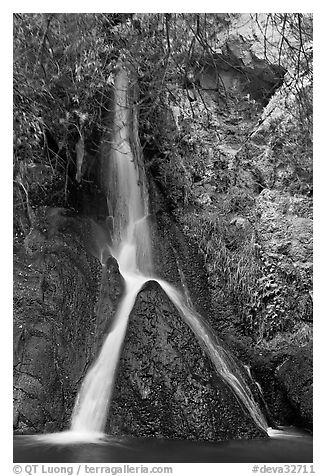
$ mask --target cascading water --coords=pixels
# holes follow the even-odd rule
[[[146,281],[153,279],[157,281],[176,307],[184,320],[192,330],[213,363],[217,373],[229,386],[260,428],[267,432],[267,423],[235,361],[223,348],[214,334],[192,307],[190,301],[186,299],[170,284],[153,276],[151,258],[151,240],[146,218],[148,213],[143,184],[139,177],[139,165],[135,162],[129,140],[129,132],[130,114],[128,96],[129,83],[127,74],[122,68],[116,75],[115,90],[114,126],[110,164],[109,192],[113,195],[108,201],[113,204],[113,244],[110,251],[117,260],[126,285],[125,292],[119,307],[114,325],[107,337],[98,358],[89,371],[83,383],[77,399],[72,418],[71,431],[78,433],[100,433],[104,430],[114,386],[114,379],[127,327],[129,315],[134,305],[137,295]]]
[[[128,132],[129,111],[128,106],[128,76],[124,70],[120,70],[116,77],[115,92],[114,129],[110,161],[111,169],[110,184],[116,193],[115,200],[113,230],[113,242],[111,252],[119,264],[120,272],[124,279],[126,285],[125,292],[119,307],[113,328],[108,335],[98,358],[86,376],[78,396],[72,416],[71,431],[76,432],[102,432],[104,429],[106,417],[114,386],[114,377],[127,327],[128,319],[140,289],[149,278],[142,273],[151,270],[150,236],[146,219],[148,213],[139,182],[136,164],[134,163],[129,141]]]

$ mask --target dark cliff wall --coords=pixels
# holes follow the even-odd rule
[[[87,246],[82,238],[90,234],[90,223],[85,220],[70,218],[69,220],[62,218],[60,227],[50,232],[49,224],[45,217],[48,208],[42,208],[34,226],[25,240],[25,248],[21,248],[14,256],[14,425],[15,433],[39,433],[58,430],[68,427],[72,410],[77,392],[87,367],[92,360],[96,325],[95,307],[97,302],[100,276],[99,262],[87,252]]]

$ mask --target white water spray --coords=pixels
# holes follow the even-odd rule
[[[267,431],[267,423],[233,358],[225,351],[207,325],[203,323],[201,318],[198,314],[175,288],[163,280],[159,280],[152,276],[151,249],[151,240],[146,218],[148,214],[145,191],[139,176],[138,164],[134,160],[130,144],[129,132],[130,114],[128,96],[128,75],[124,70],[120,70],[116,77],[113,145],[110,160],[109,193],[113,194],[108,201],[113,203],[114,224],[112,254],[117,260],[126,285],[125,292],[117,312],[114,326],[108,334],[98,358],[87,374],[80,390],[72,416],[71,432],[78,433],[92,433],[97,435],[104,431],[114,387],[115,376],[126,332],[129,317],[138,294],[145,282],[153,279],[157,281],[176,307],[185,321],[193,331],[201,345],[211,359],[218,374],[229,386],[260,428]]]

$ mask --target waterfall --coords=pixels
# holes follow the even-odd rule
[[[124,278],[126,282],[126,289],[116,316],[116,324],[108,335],[105,341],[99,356],[94,365],[86,376],[81,389],[73,412],[71,430],[77,432],[104,432],[106,417],[114,386],[114,381],[115,371],[120,355],[122,345],[126,331],[129,315],[135,302],[136,297],[142,286],[147,279],[139,275],[132,276],[127,274]]]
[[[222,346],[213,332],[191,305],[189,297],[184,298],[182,294],[170,284],[153,276],[151,256],[151,240],[147,221],[148,209],[144,184],[140,177],[140,163],[135,162],[130,143],[130,122],[131,109],[128,95],[129,87],[128,74],[121,68],[115,77],[114,124],[110,161],[110,175],[108,179],[108,202],[112,204],[113,222],[113,243],[110,249],[111,254],[116,258],[126,285],[125,292],[117,312],[114,327],[110,330],[97,359],[88,372],[81,387],[72,416],[71,431],[78,433],[100,433],[104,431],[114,387],[115,376],[126,332],[129,317],[138,294],[145,282],[149,280],[156,280],[176,307],[184,320],[194,333],[202,347],[210,358],[217,373],[231,389],[259,427],[267,432],[267,423],[254,398],[234,359]]]
[[[125,71],[121,69],[116,76],[115,89],[114,124],[110,163],[110,191],[114,193],[115,204],[113,220],[113,242],[111,252],[118,262],[121,274],[125,281],[126,288],[116,315],[115,324],[109,333],[104,343],[98,358],[87,374],[80,389],[72,415],[71,430],[75,432],[91,432],[98,433],[104,431],[106,418],[114,387],[114,379],[127,327],[129,315],[134,305],[137,296],[144,283],[150,279],[141,273],[152,270],[151,257],[150,235],[146,218],[148,212],[141,188],[137,167],[134,160],[130,145],[128,133],[128,127],[130,111],[128,105],[128,77]]]
[[[139,164],[135,161],[131,148],[129,134],[132,110],[129,106],[129,99],[128,95],[129,85],[127,73],[122,69],[116,74],[115,88],[114,119],[113,136],[111,140],[111,147],[109,160],[108,195],[108,201],[112,203],[113,213],[113,246],[111,251],[124,272],[140,272],[149,274],[152,270],[150,234],[146,218],[148,214],[148,205],[145,199],[146,191],[140,176]],[[125,246],[129,247],[129,254],[125,252]]]

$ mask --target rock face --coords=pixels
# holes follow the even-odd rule
[[[151,233],[153,241],[153,253],[152,253],[155,276],[159,277],[174,285],[181,290],[191,299],[192,303],[199,313],[203,315],[212,321],[212,312],[211,302],[204,260],[199,251],[197,246],[185,237],[169,214],[161,210],[155,215],[155,221],[151,223]]]
[[[269,349],[262,349],[251,357],[252,372],[255,379],[259,381],[265,397],[266,402],[274,420],[275,424],[301,426],[312,431],[313,419],[313,400],[312,389],[313,375],[312,346],[309,336],[304,339],[302,329],[297,333],[301,333],[301,346],[299,346],[299,338],[293,343],[293,335],[289,334],[282,344],[280,341],[277,348]]]
[[[14,428],[16,433],[30,433],[56,431],[68,427],[76,394],[87,365],[91,361],[95,330],[95,305],[97,300],[100,265],[93,257],[88,254],[80,236],[85,236],[89,227],[80,220],[71,219],[65,222],[65,234],[61,233],[58,227],[50,232],[43,214],[38,219],[25,241],[25,249],[21,248],[14,256],[15,287],[14,292]]]
[[[96,343],[96,351],[98,352],[101,348],[104,340],[109,331],[109,330],[114,318],[115,312],[117,308],[124,289],[124,282],[122,276],[120,275],[118,263],[113,257],[109,257],[102,271],[101,286],[100,285],[99,299],[96,308],[97,321],[96,328],[96,334],[97,338]]]
[[[278,380],[285,391],[288,398],[300,416],[303,422],[308,428],[312,428],[313,422],[313,373],[312,350],[312,345],[308,345],[300,349],[287,359],[278,367],[276,375]]]
[[[265,189],[256,200],[258,216],[260,216],[258,230],[262,253],[266,263],[270,265],[270,277],[280,290],[278,299],[284,313],[283,319],[285,327],[298,320],[308,322],[312,322],[312,282],[313,260],[313,239],[312,200],[306,197],[294,196],[284,192]]]
[[[157,283],[150,280],[139,294],[130,319],[117,377],[117,382],[108,423],[107,430],[110,434],[143,437],[178,438],[213,441],[236,438],[250,438],[264,435],[242,408],[232,392],[216,375],[209,360],[197,342],[192,332],[184,323],[175,308]]]
[[[221,325],[221,332],[232,349],[244,362],[251,366],[255,379],[259,382],[274,422],[283,425],[301,425],[312,429],[312,363],[311,348],[313,308],[312,297],[312,206],[310,197],[294,196],[284,191],[265,189],[256,197],[255,204],[256,227],[259,256],[263,265],[264,279],[259,289],[264,296],[264,324],[263,331],[267,340],[253,344],[248,337],[241,336],[237,329],[232,329],[232,312],[227,321],[226,306],[224,304],[224,329]]]
[[[220,14],[216,27],[218,31],[218,42],[215,46],[214,53],[198,60],[201,67],[197,75],[197,82],[204,92],[209,92],[211,96],[217,100],[219,93],[226,96],[236,90],[265,106],[274,92],[282,83],[285,70],[279,63],[278,46],[280,39],[280,33],[270,25],[266,14],[258,14],[256,20],[253,14]],[[266,53],[266,45],[268,52],[268,59]]]

